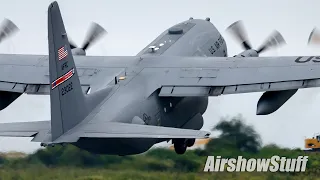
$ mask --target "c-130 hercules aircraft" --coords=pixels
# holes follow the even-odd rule
[[[270,114],[279,108],[300,88],[320,87],[320,57],[309,56],[291,57],[258,57],[259,53],[269,48],[274,47],[284,42],[280,33],[276,32],[257,50],[252,49],[246,38],[240,22],[236,22],[229,28],[241,41],[245,51],[233,57],[227,57],[227,47],[224,39],[209,19],[204,20],[191,18],[170,28],[164,32],[139,53],[135,56],[121,56],[109,57],[85,56],[85,50],[94,38],[88,41],[84,47],[78,48],[74,45],[70,44],[68,38],[57,2],[52,2],[48,9],[48,35],[49,55],[0,55],[0,110],[4,109],[22,94],[50,94],[51,112],[51,121],[4,123],[0,124],[0,136],[23,137],[33,137],[32,141],[39,142],[44,146],[52,146],[58,144],[71,144],[94,153],[125,155],[138,154],[146,151],[159,142],[172,140],[176,153],[183,154],[187,147],[192,146],[197,138],[208,138],[211,133],[199,130],[203,127],[203,115],[208,105],[208,97],[229,94],[256,92],[264,92],[257,105],[257,114],[261,115]]]

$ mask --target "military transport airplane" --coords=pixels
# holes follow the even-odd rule
[[[0,136],[23,137],[33,137],[32,141],[39,142],[44,146],[52,146],[58,144],[71,144],[94,153],[125,155],[136,154],[144,152],[157,143],[172,140],[175,150],[179,154],[183,154],[188,146],[193,146],[195,139],[208,138],[211,133],[199,130],[203,127],[203,115],[207,108],[209,96],[255,92],[264,92],[257,105],[257,115],[270,114],[279,108],[300,88],[320,87],[320,57],[308,56],[290,57],[258,57],[260,53],[271,47],[275,47],[285,41],[277,31],[257,50],[252,49],[246,37],[240,21],[230,26],[229,30],[241,41],[245,51],[233,57],[227,57],[227,47],[223,37],[208,18],[204,20],[191,18],[170,28],[164,32],[135,56],[117,56],[111,57],[85,56],[85,50],[88,45],[78,48],[74,45],[70,45],[68,38],[57,2],[52,2],[48,9],[48,37],[49,55],[16,55],[4,54],[0,55],[0,106],[1,110],[8,106],[23,93],[32,94],[49,94],[51,106],[51,120],[45,121],[6,123],[0,124]]]

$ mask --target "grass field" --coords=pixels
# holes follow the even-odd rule
[[[218,173],[208,173],[200,172],[196,173],[180,172],[155,172],[135,171],[131,170],[115,171],[110,170],[101,168],[80,168],[66,167],[52,168],[40,167],[30,167],[26,169],[17,169],[5,168],[0,170],[0,176],[1,180],[50,180],[56,179],[57,180],[161,180],[165,179],[188,180],[204,180],[219,179],[224,180],[228,179],[241,180],[266,180],[289,179],[299,180],[304,179],[320,179],[320,177],[307,175],[303,173],[299,175],[292,175],[284,173],[259,173],[255,172],[251,173],[246,172],[242,173],[241,172],[237,173],[220,172]]]

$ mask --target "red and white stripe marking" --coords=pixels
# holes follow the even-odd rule
[[[72,69],[62,76],[57,79],[53,82],[52,83],[52,89],[53,89],[61,84],[71,78],[74,74],[75,73],[74,68]]]

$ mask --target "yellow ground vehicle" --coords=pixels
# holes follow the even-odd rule
[[[305,146],[306,150],[304,151],[320,151],[320,135],[316,135],[315,137],[310,138],[306,138],[305,141]]]

